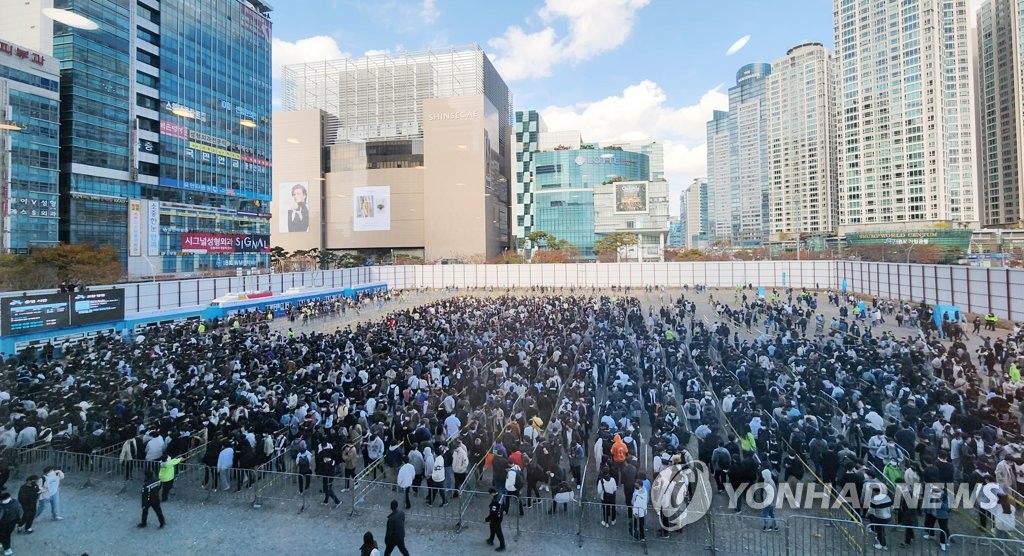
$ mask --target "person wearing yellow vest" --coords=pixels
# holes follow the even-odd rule
[[[995,330],[996,323],[998,322],[998,318],[992,313],[989,313],[985,315],[984,319],[987,330]]]
[[[752,432],[748,431],[740,437],[740,447],[744,456],[756,453],[757,447],[756,439]]]
[[[201,334],[205,333],[206,329],[206,327],[205,323],[201,322],[198,326],[197,330],[199,334]]]
[[[236,330],[238,330],[240,327],[240,320],[236,317],[233,322],[232,327]]]
[[[1018,384],[1021,380],[1021,371],[1016,363],[1011,363],[1008,369],[1008,374],[1010,379],[1013,384]]]
[[[173,485],[176,472],[176,466],[182,462],[183,458],[171,458],[169,455],[165,454],[159,468],[158,477],[161,484],[161,498],[163,502],[168,501],[168,497]]]

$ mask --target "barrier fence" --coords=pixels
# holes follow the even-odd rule
[[[879,530],[883,530],[889,548],[898,546],[910,528],[914,533],[911,545],[900,549],[902,554],[921,556],[944,554],[979,556],[1007,556],[1024,554],[1024,541],[952,533],[945,552],[938,544],[939,530],[893,524],[864,524],[856,520],[792,515],[776,519],[777,531],[763,532],[765,523],[760,515],[710,512],[678,531],[663,531],[657,511],[649,509],[640,535],[640,520],[630,518],[630,506],[622,504],[606,506],[600,502],[578,500],[558,504],[550,497],[509,497],[503,528],[512,540],[532,536],[576,537],[581,547],[589,540],[605,546],[615,542],[622,552],[690,553],[707,551],[723,555],[781,556],[810,554],[874,554]],[[409,520],[432,523],[434,527],[450,527],[457,532],[468,527],[485,527],[490,494],[473,488],[482,485],[480,479],[468,478],[462,490],[447,493],[445,505],[437,492],[433,505],[426,505],[427,487],[422,485],[409,493],[410,507],[405,509],[405,493],[391,482],[367,480],[364,472],[359,480],[273,471],[276,462],[269,461],[253,469],[218,469],[187,461],[178,465],[170,502],[247,506],[281,511],[316,512],[340,519],[386,519],[392,500],[397,500]],[[65,470],[65,489],[105,489],[132,500],[142,490],[144,468],[157,469],[158,463],[139,460],[127,464],[114,457],[33,448],[16,455],[24,474],[40,474],[46,465]],[[610,509],[616,512],[615,524],[605,527],[601,523]],[[329,484],[337,497],[324,503],[323,487]]]

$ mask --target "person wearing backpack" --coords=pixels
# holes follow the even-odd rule
[[[14,553],[11,548],[11,536],[17,524],[21,521],[23,514],[22,506],[17,500],[13,499],[9,492],[4,491],[0,493],[0,543],[3,547],[5,556],[9,556]]]
[[[510,498],[515,497],[518,502],[520,516],[524,516],[523,503],[520,494],[521,489],[525,486],[525,481],[522,470],[519,465],[514,464],[507,470],[505,482],[506,495],[504,496],[503,513],[508,513]]]
[[[313,460],[313,454],[307,449],[305,441],[301,441],[299,447],[299,452],[296,456],[296,467],[300,476],[299,479],[299,489],[300,495],[304,490],[309,488],[311,480]]]

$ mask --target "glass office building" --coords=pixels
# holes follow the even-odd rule
[[[574,244],[582,259],[594,259],[595,230],[594,187],[612,181],[647,181],[650,176],[649,157],[645,154],[615,149],[584,148],[578,149],[543,151],[533,153],[533,181],[531,185],[532,205],[532,230],[541,230]]]
[[[59,71],[57,62],[52,57],[0,39],[0,184],[4,210],[0,217],[3,252],[26,253],[31,248],[57,245],[58,241],[59,103]]]
[[[266,265],[269,246],[271,62],[269,7],[255,0],[213,0],[201,3],[110,0],[57,0],[54,6],[75,11],[99,24],[98,30],[81,30],[54,23],[54,54],[61,62],[61,241],[113,245],[127,264],[129,275],[197,272],[209,269]]]

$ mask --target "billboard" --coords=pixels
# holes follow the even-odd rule
[[[309,195],[309,187],[308,182],[281,182],[278,186],[279,207],[277,212],[280,216],[278,221],[280,233],[308,232],[310,228]]]
[[[615,212],[646,212],[648,208],[647,187],[647,183],[643,182],[618,182],[614,184],[615,204]]]
[[[357,232],[364,231],[389,231],[391,227],[391,217],[390,186],[368,186],[353,188],[353,231]]]
[[[148,211],[147,224],[148,235],[147,256],[156,256],[160,254],[160,201],[156,200],[149,200],[147,206]]]
[[[70,294],[71,315],[70,320],[72,326],[82,326],[123,320],[125,311],[125,297],[123,289],[116,288],[107,290],[97,291],[77,292]]]
[[[249,253],[270,252],[270,236],[253,234],[232,234],[197,232],[184,232],[182,236],[181,243],[183,252],[202,254],[216,254]]]
[[[67,293],[58,293],[28,296],[0,298],[0,333],[5,335],[41,332],[63,328],[70,326],[69,297]]]

